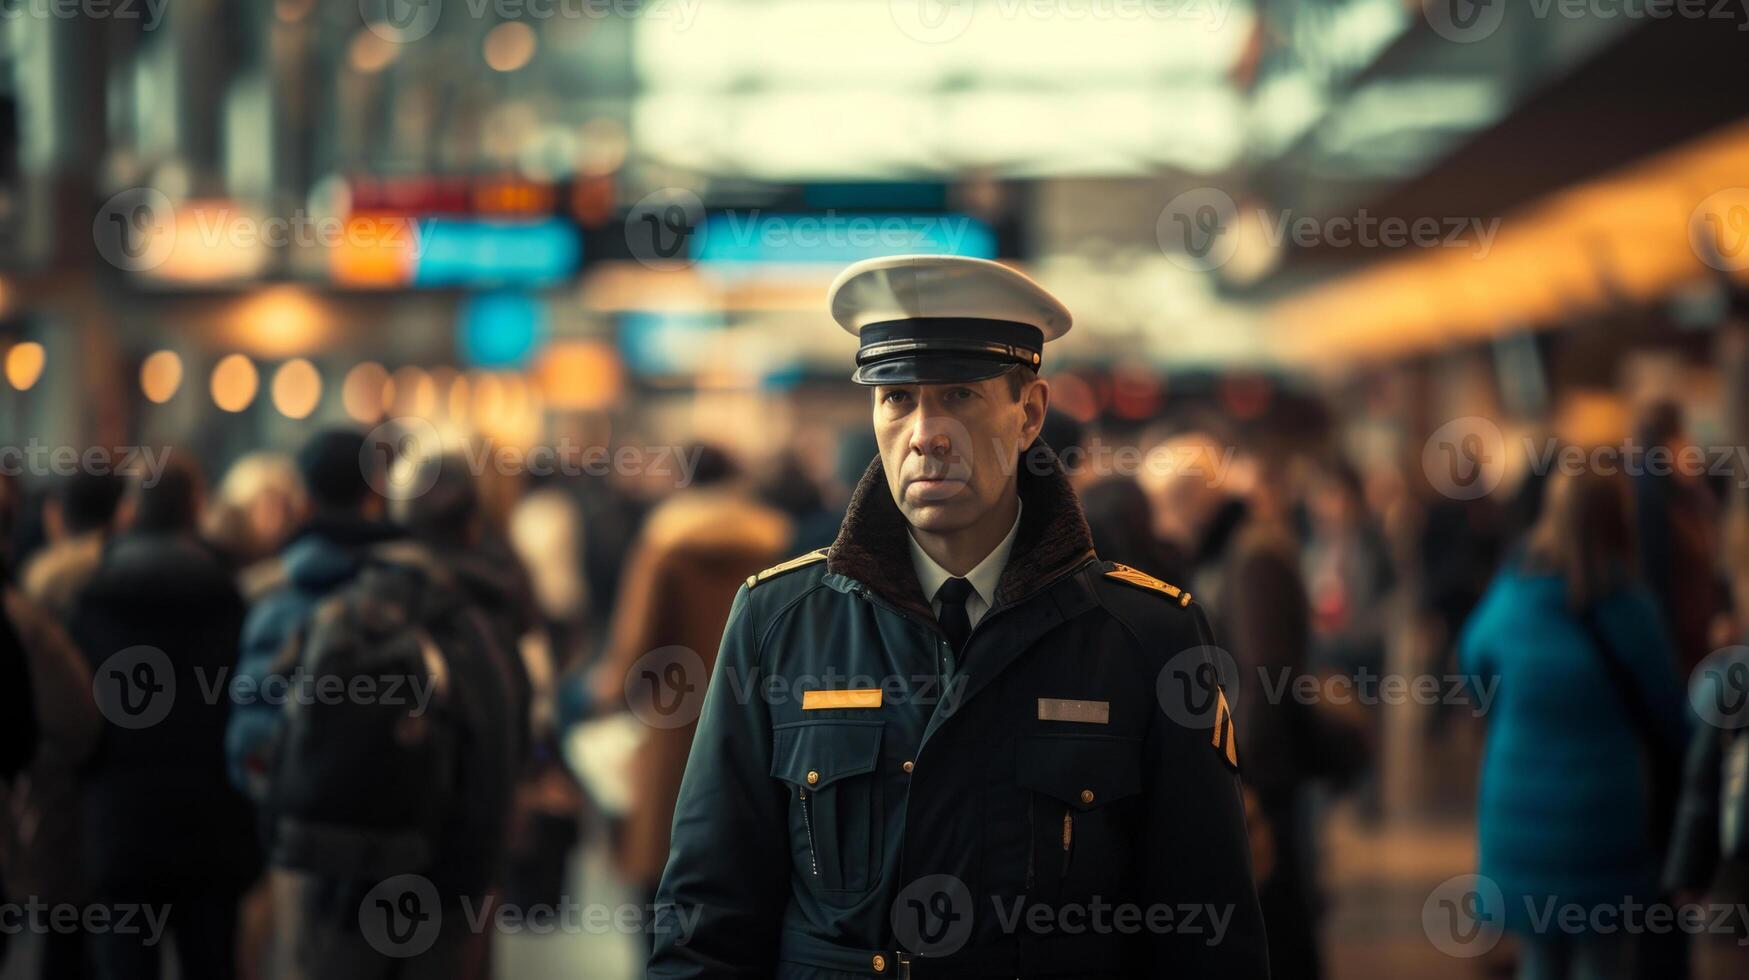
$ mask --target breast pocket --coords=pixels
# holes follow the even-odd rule
[[[792,850],[798,872],[820,892],[865,893],[873,884],[883,860],[883,794],[878,770],[883,724],[878,721],[833,721],[791,723],[775,727],[772,776],[789,785]]]
[[[1023,737],[1018,755],[1018,784],[1029,792],[1028,823],[1032,833],[1027,871],[1027,888],[1062,894],[1115,894],[1133,865],[1142,783],[1140,740],[1118,736],[1053,734]]]

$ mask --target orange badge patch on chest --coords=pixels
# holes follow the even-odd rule
[[[883,691],[879,688],[869,689],[835,690],[814,690],[803,693],[803,710],[850,709],[868,709],[879,708],[883,702]]]

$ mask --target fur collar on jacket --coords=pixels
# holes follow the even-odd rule
[[[1024,506],[1013,550],[997,587],[996,605],[1000,606],[1022,598],[1094,556],[1091,536],[1078,498],[1054,452],[1041,440],[1031,446],[1018,470],[1017,487]],[[842,527],[828,554],[828,571],[855,579],[894,604],[932,618],[930,606],[924,599],[909,555],[908,525],[891,496],[881,459],[877,455],[864,473],[852,495]]]

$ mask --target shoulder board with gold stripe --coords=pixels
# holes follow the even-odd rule
[[[825,559],[829,548],[821,548],[763,570],[747,578],[745,584],[750,589],[771,578]]]
[[[1172,585],[1129,566],[1111,561],[1111,568],[1104,573],[1106,577],[1116,579],[1143,588],[1159,592],[1177,601],[1181,607],[1187,607],[1192,599],[1190,594]]]

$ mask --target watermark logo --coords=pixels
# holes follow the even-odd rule
[[[1238,217],[1238,207],[1231,196],[1217,188],[1203,187],[1181,193],[1169,201],[1156,220],[1156,240],[1167,258],[1179,267],[1196,272],[1208,272],[1223,265],[1232,258],[1238,247],[1237,238],[1227,233]]]
[[[1503,22],[1507,0],[1424,0],[1423,13],[1431,28],[1444,39],[1459,43],[1471,43],[1483,40],[1493,35]]]
[[[1505,439],[1499,427],[1483,416],[1466,416],[1447,422],[1432,433],[1423,447],[1422,460],[1423,470],[1431,486],[1445,496],[1459,500],[1477,499],[1491,493],[1500,483],[1504,475]]]
[[[687,647],[675,645],[656,648],[638,658],[627,674],[624,684],[626,704],[635,717],[650,727],[658,729],[675,729],[694,723],[700,715],[710,674],[700,654]]]
[[[426,419],[415,416],[404,416],[391,419],[373,428],[365,437],[360,450],[359,466],[372,490],[388,500],[406,500],[418,498],[431,490],[440,475],[436,467],[420,465],[440,449],[441,439],[436,427]]]
[[[93,222],[93,239],[99,255],[114,267],[129,272],[149,271],[163,264],[174,252],[177,232],[174,208],[168,196],[154,188],[137,187],[124,190],[110,197],[99,210]]]
[[[912,882],[899,892],[892,903],[890,918],[895,938],[903,948],[920,956],[933,957],[948,956],[962,949],[970,938],[973,926],[973,899],[967,884],[951,874],[935,874],[922,877]]]
[[[401,959],[422,955],[434,945],[442,929],[442,911],[434,884],[421,874],[403,874],[384,880],[369,891],[360,903],[358,918],[361,933],[372,949],[384,956]]]
[[[360,15],[366,26],[373,34],[391,43],[410,43],[426,38],[436,27],[442,15],[442,0],[359,0]]]
[[[1504,896],[1497,883],[1483,875],[1465,874],[1447,879],[1434,889],[1425,901],[1422,912],[1422,922],[1425,934],[1435,947],[1447,955],[1459,958],[1473,958],[1486,954],[1498,944],[1504,932]]]
[[[1705,198],[1691,213],[1688,227],[1691,246],[1699,257],[1711,267],[1724,272],[1737,272],[1749,267],[1749,188],[1738,187],[1718,191]]]
[[[1169,658],[1156,677],[1155,694],[1165,714],[1179,724],[1191,729],[1207,729],[1225,721],[1218,718],[1223,691],[1229,707],[1239,701],[1241,673],[1236,660],[1229,652],[1217,646],[1208,645],[1187,648]]]
[[[662,188],[644,196],[628,212],[624,228],[628,250],[637,261],[652,268],[668,270],[690,266],[706,232],[705,207],[698,194],[683,188]]]
[[[1733,731],[1749,726],[1749,646],[1733,646],[1717,650],[1697,666],[1689,686],[1690,705],[1696,716],[1705,723],[1719,729]]]
[[[974,19],[978,0],[890,0],[889,7],[892,18],[901,33],[916,41],[927,44],[948,43],[964,35]]]
[[[164,651],[148,645],[138,645],[118,651],[99,665],[93,676],[93,692],[98,709],[105,719],[119,727],[132,730],[148,728],[161,722],[167,717],[175,702],[177,685],[172,661]]]

